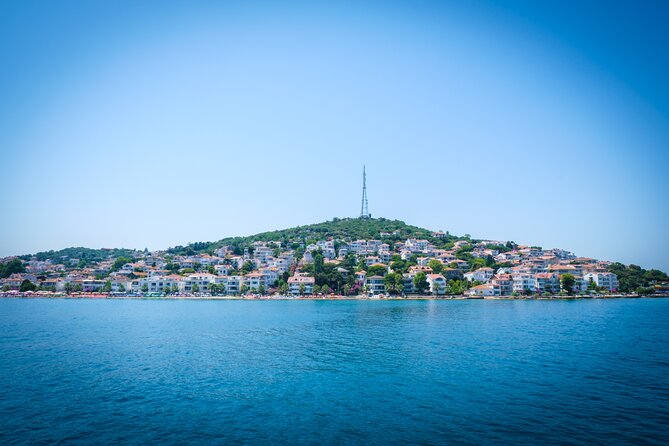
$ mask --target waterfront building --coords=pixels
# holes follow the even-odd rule
[[[297,295],[306,294],[306,295],[313,294],[313,288],[315,284],[315,278],[301,274],[296,274],[288,279],[289,293],[293,295]]]
[[[445,277],[440,274],[427,274],[426,276],[429,287],[430,293],[434,295],[444,295],[446,292],[446,287],[447,283]]]
[[[541,293],[541,292],[558,293],[560,290],[560,284],[559,275],[552,273],[536,273],[535,276],[535,291]]]
[[[474,281],[485,282],[489,281],[493,277],[494,273],[493,269],[488,267],[484,267],[478,269],[474,271],[468,272],[464,274],[464,278],[472,282]]]
[[[597,286],[605,289],[609,291],[617,291],[619,286],[617,275],[613,273],[607,272],[591,272],[584,275],[583,280],[587,286],[591,279]]]
[[[367,278],[366,284],[368,288],[370,293],[375,294],[381,294],[385,293],[386,289],[385,288],[384,277],[376,275]]]

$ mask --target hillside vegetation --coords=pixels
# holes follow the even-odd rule
[[[186,246],[177,246],[168,250],[171,254],[191,254],[199,252],[212,252],[216,249],[223,246],[232,246],[237,252],[251,246],[256,241],[268,242],[273,241],[281,242],[283,247],[293,247],[290,245],[298,242],[307,244],[330,238],[349,241],[361,239],[377,239],[390,244],[409,238],[427,239],[436,246],[447,248],[452,246],[453,241],[463,238],[448,234],[443,238],[436,238],[432,236],[432,231],[407,224],[399,220],[391,220],[382,218],[370,219],[350,218],[340,219],[336,218],[331,221],[286,229],[266,232],[246,237],[230,237],[214,242],[202,242],[192,243]]]
[[[53,250],[41,252],[32,255],[20,256],[25,260],[33,259],[41,261],[50,260],[54,263],[62,263],[76,258],[81,268],[89,264],[109,259],[114,259],[118,257],[125,256],[132,257],[134,250],[128,249],[107,248],[99,249],[95,249],[80,247],[72,247],[59,250]]]
[[[617,275],[619,282],[619,290],[623,292],[629,292],[650,293],[654,291],[653,286],[659,282],[665,282],[669,280],[669,276],[665,273],[659,270],[655,269],[646,270],[637,265],[632,264],[627,266],[617,262],[610,265],[609,271]]]

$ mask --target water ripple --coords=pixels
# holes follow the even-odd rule
[[[244,302],[16,300],[2,299],[0,305],[0,444],[220,444],[224,443],[279,444],[659,444],[669,444],[669,300],[561,301],[355,301],[337,302],[289,301]]]

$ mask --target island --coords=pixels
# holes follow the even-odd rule
[[[230,237],[214,242],[199,242],[151,252],[147,250],[70,248],[0,259],[0,297],[204,298],[546,298],[669,295],[669,277],[662,271],[575,255],[563,249],[523,245],[507,240],[484,240],[416,227],[400,221],[363,215],[359,218],[336,218],[327,222],[262,233],[246,237]]]

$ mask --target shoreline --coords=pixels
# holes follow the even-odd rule
[[[460,295],[448,296],[417,295],[409,296],[385,296],[381,297],[369,296],[343,296],[339,295],[317,296],[249,296],[233,295],[229,296],[185,295],[160,296],[116,295],[109,295],[90,293],[73,294],[69,295],[64,293],[8,293],[0,293],[0,299],[6,298],[29,299],[66,299],[70,300],[83,299],[124,300],[207,300],[230,301],[355,301],[367,300],[372,301],[400,301],[423,300],[441,300],[445,301],[456,300],[567,300],[598,299],[602,300],[628,298],[668,298],[669,294],[653,294],[647,295],[631,294],[624,294],[589,296],[565,296],[561,295],[549,296],[507,296],[473,297]]]

